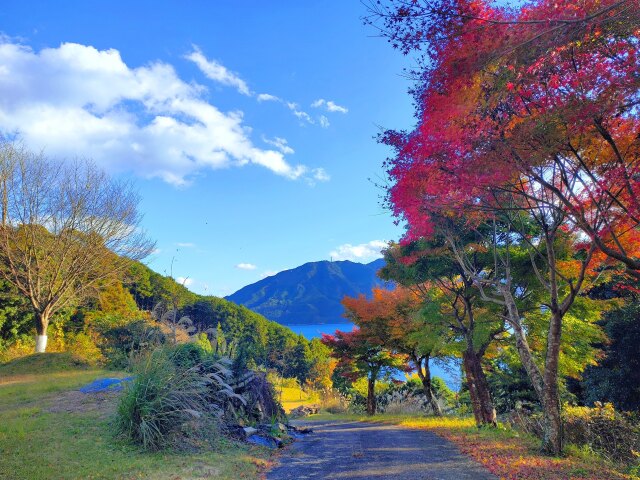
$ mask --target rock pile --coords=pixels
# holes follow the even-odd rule
[[[288,417],[295,418],[305,417],[307,416],[319,413],[319,405],[302,405],[298,407],[291,410]]]
[[[306,434],[311,433],[312,430],[308,428],[298,428],[294,426],[281,423],[268,424],[260,424],[255,427],[244,427],[240,425],[231,425],[227,427],[227,431],[228,435],[245,442],[270,448],[281,448]]]

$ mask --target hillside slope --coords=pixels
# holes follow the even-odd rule
[[[354,296],[361,294],[369,294],[374,286],[381,286],[387,284],[376,276],[376,272],[384,265],[384,261],[380,259],[367,264],[344,261],[332,262],[328,261],[310,262],[296,268],[280,272],[241,289],[225,298],[235,303],[242,305],[268,318],[284,325],[338,323],[342,321],[343,308],[340,302],[345,295]]]

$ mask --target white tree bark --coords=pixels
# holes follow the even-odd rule
[[[35,349],[36,353],[43,353],[45,352],[48,338],[47,335],[36,335],[36,347]]]

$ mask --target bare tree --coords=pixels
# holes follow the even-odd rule
[[[90,161],[80,160],[69,162],[54,161],[40,154],[34,154],[15,143],[0,143],[0,183],[2,207],[2,223],[0,227],[0,275],[18,289],[30,302],[35,314],[36,340],[36,352],[45,352],[48,326],[53,315],[65,308],[76,305],[100,287],[118,279],[130,260],[140,260],[151,252],[153,245],[139,227],[141,217],[137,209],[139,198],[130,183],[112,179]]]

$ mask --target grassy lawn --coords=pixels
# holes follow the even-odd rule
[[[317,392],[307,392],[290,379],[285,379],[275,376],[270,376],[269,380],[274,386],[276,396],[281,403],[286,413],[288,413],[293,409],[303,405],[319,404],[319,396]]]
[[[71,391],[99,377],[115,377],[121,374],[76,365],[66,354],[45,354],[26,358],[0,366],[0,479],[134,479],[143,478],[166,479],[201,479],[208,478],[225,479],[258,478],[260,468],[267,463],[268,453],[259,448],[224,442],[216,452],[192,453],[146,453],[114,439],[109,430],[110,414],[117,399],[117,393],[103,398],[101,402],[88,409],[81,394]]]
[[[299,388],[293,387],[282,387],[282,393],[280,397],[280,400],[284,409],[288,413],[293,409],[298,407],[298,406],[318,403],[319,399],[317,395],[308,393]],[[280,396],[280,389],[277,391]]]
[[[611,464],[589,452],[584,452],[572,446],[568,446],[566,456],[562,458],[553,458],[541,455],[539,450],[540,442],[537,438],[504,428],[493,429],[487,428],[478,429],[472,418],[446,417],[421,417],[413,415],[377,415],[372,417],[348,414],[335,415],[323,414],[307,417],[312,420],[327,420],[332,419],[385,422],[401,425],[411,428],[428,429],[456,444],[461,451],[473,458],[502,480],[562,480],[566,479],[585,480],[639,480],[640,476],[623,471],[624,469]]]

